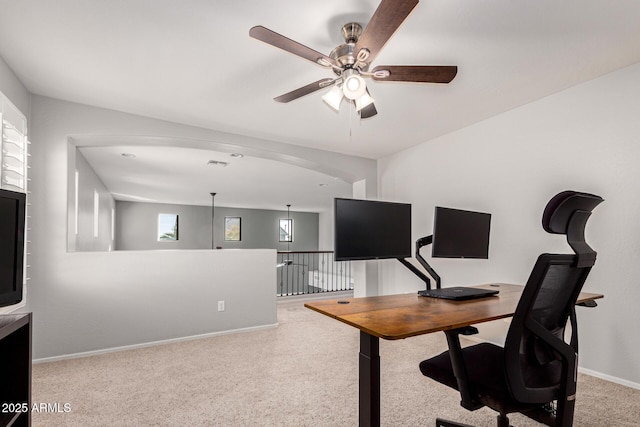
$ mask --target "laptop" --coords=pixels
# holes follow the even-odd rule
[[[455,287],[442,288],[440,289],[424,290],[418,291],[418,295],[422,296],[454,300],[458,301],[471,299],[482,298],[495,295],[499,293],[499,290],[472,288],[474,287],[465,287],[457,286]]]

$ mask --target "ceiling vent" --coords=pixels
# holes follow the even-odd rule
[[[209,160],[207,163],[207,165],[217,166],[221,167],[225,167],[228,166],[229,163],[228,162],[213,160]]]

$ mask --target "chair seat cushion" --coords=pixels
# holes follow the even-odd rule
[[[467,364],[466,368],[468,379],[472,392],[479,402],[503,414],[525,411],[539,405],[524,404],[514,400],[509,391],[504,371],[504,353],[503,348],[489,343],[483,343],[476,345],[470,346],[463,349],[463,357],[465,361],[474,361],[472,365]],[[422,374],[454,389],[458,390],[458,385],[453,370],[449,353],[445,351],[439,355],[421,362],[419,366]]]

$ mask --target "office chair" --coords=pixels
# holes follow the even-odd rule
[[[603,199],[598,196],[566,190],[553,197],[544,210],[542,221],[543,228],[550,233],[567,235],[567,241],[576,254],[542,254],[538,258],[523,291],[507,334],[504,348],[487,342],[461,349],[459,337],[461,330],[445,331],[450,350],[420,363],[420,370],[424,375],[459,391],[461,395],[461,406],[469,410],[474,410],[487,406],[498,412],[497,427],[510,427],[507,414],[518,412],[546,425],[567,427],[572,425],[576,393],[578,339],[575,306],[578,296],[596,258],[596,254],[585,241],[584,230],[592,211]],[[436,427],[470,427],[464,424],[437,419]],[[571,326],[570,342],[565,342],[565,330],[568,320]]]

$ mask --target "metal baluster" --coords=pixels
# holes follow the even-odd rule
[[[309,271],[308,267],[309,261],[309,253],[305,253],[304,255],[303,253],[304,263],[304,272],[302,276],[304,288],[305,288],[305,293],[312,293],[313,291],[310,286],[308,275],[307,271]]]
[[[338,272],[337,276],[338,280],[338,290],[343,292],[344,288],[344,280],[343,263],[341,262],[336,262],[336,268]]]
[[[304,283],[301,279],[300,281],[301,275],[301,271],[305,270],[304,269],[304,262],[300,260],[303,254],[297,254],[298,264],[298,269],[296,279],[298,291],[298,295],[303,294],[305,293],[304,284]]]
[[[283,294],[283,267],[280,267],[278,272],[280,279],[280,296],[284,295]],[[282,264],[283,260],[282,254],[278,253],[278,257],[280,257],[279,265],[280,264]]]
[[[331,260],[331,269],[332,291],[336,291],[337,289],[337,278],[336,263],[333,257],[329,257]]]
[[[290,284],[289,283],[289,269],[290,265],[289,262],[286,262],[285,269],[286,267],[286,276],[285,280],[286,286],[286,295],[289,295]],[[287,260],[288,260],[290,256],[288,253],[287,256]]]
[[[350,279],[352,278],[352,274],[351,263],[349,260],[348,264],[349,268],[349,275]],[[353,287],[350,281],[349,285],[349,289],[353,289]]]
[[[331,291],[331,284],[330,271],[332,267],[331,266],[331,260],[327,258],[326,266],[324,270],[324,274],[326,287],[327,291]]]
[[[322,254],[318,254],[318,286],[321,290],[322,292],[326,292],[326,289],[324,283],[325,278],[324,277],[325,255],[323,252]]]
[[[317,254],[315,254],[311,257],[310,264],[310,269],[309,267],[310,272],[315,272],[316,270],[316,258]],[[317,285],[316,287],[315,277],[315,273],[311,274],[313,275],[310,274],[310,278],[309,279],[312,286],[314,292],[319,292]]]

